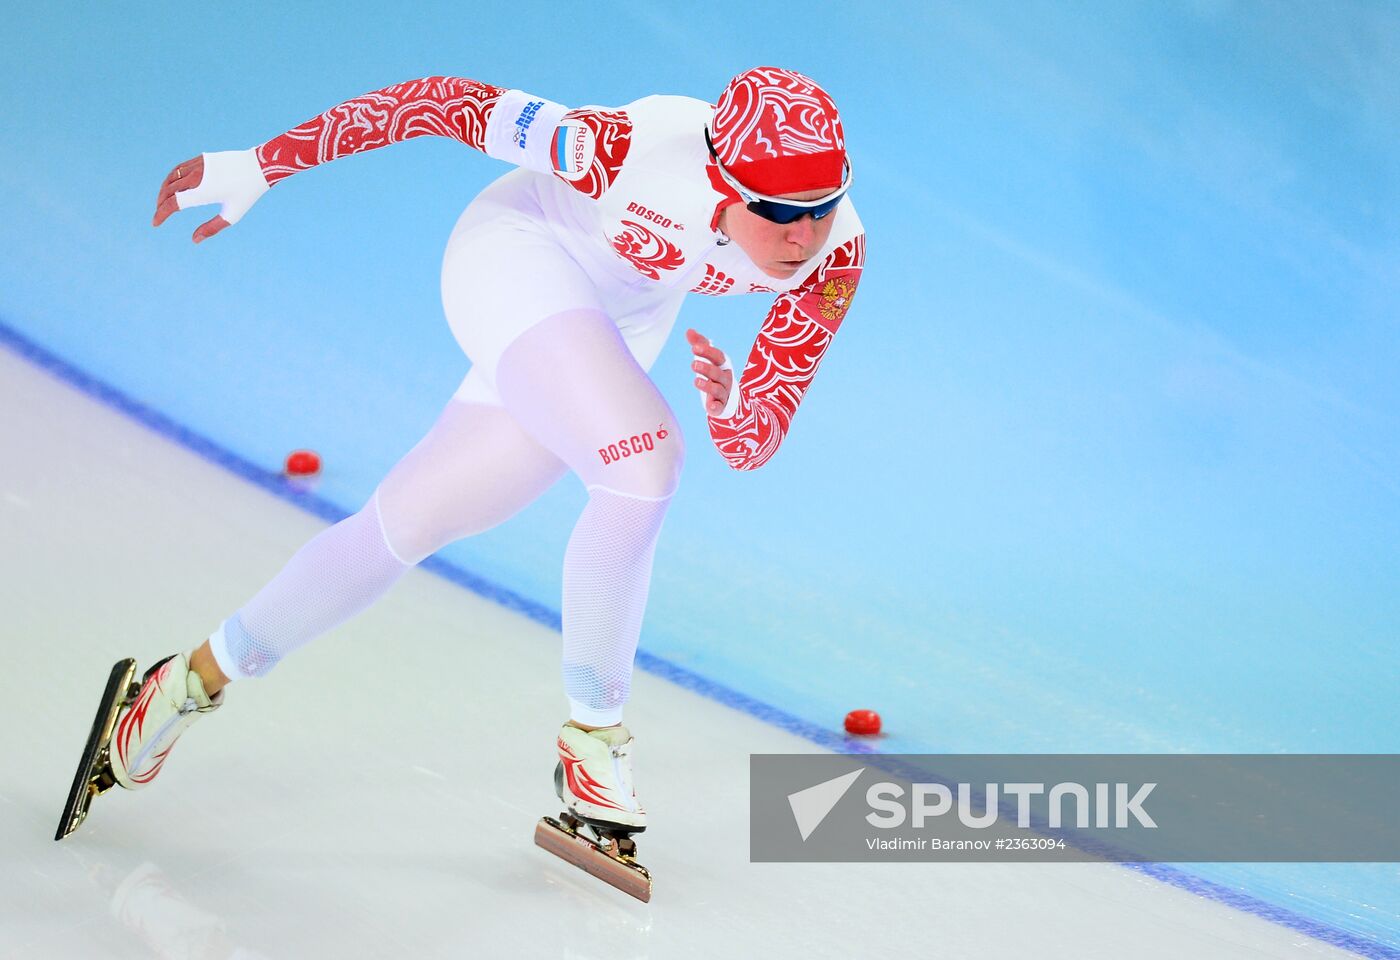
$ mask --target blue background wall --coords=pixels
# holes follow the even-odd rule
[[[0,64],[0,321],[252,461],[274,468],[293,447],[314,446],[328,463],[320,493],[351,510],[426,429],[467,368],[442,320],[437,281],[442,247],[459,210],[504,168],[452,142],[419,140],[307,173],[278,186],[235,228],[197,248],[187,241],[203,210],[149,228],[156,189],[170,166],[199,152],[252,146],[350,96],[411,77],[451,72],[573,103],[619,104],[656,91],[712,98],[736,71],[765,62],[816,76],[841,104],[858,178],[855,200],[869,231],[870,263],[855,304],[778,458],[754,475],[733,474],[710,448],[678,335],[653,369],[690,439],[688,471],[662,539],[644,643],[649,651],[833,729],[848,708],[873,705],[887,717],[887,751],[1397,751],[1400,625],[1400,12],[1390,4],[955,4],[811,5],[795,20],[785,5],[726,1],[702,5],[591,4],[589,17],[545,4],[342,5],[334,18],[280,4],[31,7],[9,11],[10,53]],[[1335,924],[1400,944],[1400,878],[1394,867],[1200,867],[1202,873]],[[448,550],[449,558],[526,596],[557,607],[561,555],[583,491],[569,479],[511,524]],[[695,300],[681,318],[742,356],[766,309],[762,299]]]

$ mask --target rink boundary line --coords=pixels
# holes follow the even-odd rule
[[[12,352],[61,381],[183,447],[207,461],[328,522],[337,523],[351,514],[334,502],[294,486],[281,473],[261,467],[76,366],[32,340],[0,318],[0,341]],[[1126,867],[1168,885],[1373,960],[1400,960],[1400,950],[1220,885],[1165,863],[1120,863]],[[878,748],[807,721],[640,648],[635,658],[638,668],[839,754],[883,754]],[[558,632],[562,625],[560,613],[466,569],[432,556],[417,566]]]

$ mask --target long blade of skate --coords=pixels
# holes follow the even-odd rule
[[[538,846],[626,893],[644,902],[649,902],[652,891],[652,880],[647,869],[627,856],[614,856],[604,851],[591,839],[569,829],[553,818],[545,816],[536,825],[535,842]]]
[[[74,831],[86,818],[92,799],[98,792],[97,786],[93,781],[110,740],[122,705],[129,698],[129,690],[136,668],[136,660],[127,658],[118,662],[112,668],[68,796],[67,802],[54,839],[62,840]]]

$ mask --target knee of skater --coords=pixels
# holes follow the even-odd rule
[[[668,431],[659,439],[653,434],[638,435],[598,448],[593,468],[583,478],[590,488],[596,486],[632,497],[658,500],[669,498],[678,488],[685,457],[684,441],[678,431]]]
[[[372,513],[385,549],[400,563],[409,566],[415,565],[453,539],[442,529],[441,520],[433,512],[422,508],[414,509],[412,504],[401,502],[402,497],[386,496],[382,485],[376,491],[363,512]]]
[[[641,479],[641,489],[635,491],[636,495],[659,498],[672,496],[678,488],[684,464],[685,454],[684,441],[677,430],[672,437],[669,437],[657,446],[654,452],[658,455],[653,459],[642,458],[645,467]]]
[[[428,524],[420,523],[411,523],[401,519],[391,522],[386,519],[383,529],[384,544],[388,551],[400,563],[406,566],[413,566],[445,545],[451,539],[439,535],[438,531]]]

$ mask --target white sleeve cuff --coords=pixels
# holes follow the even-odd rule
[[[554,134],[568,108],[564,105],[533,96],[521,90],[510,89],[497,100],[487,124],[484,139],[485,154],[537,172],[548,173],[554,169],[551,154],[551,145]]]

